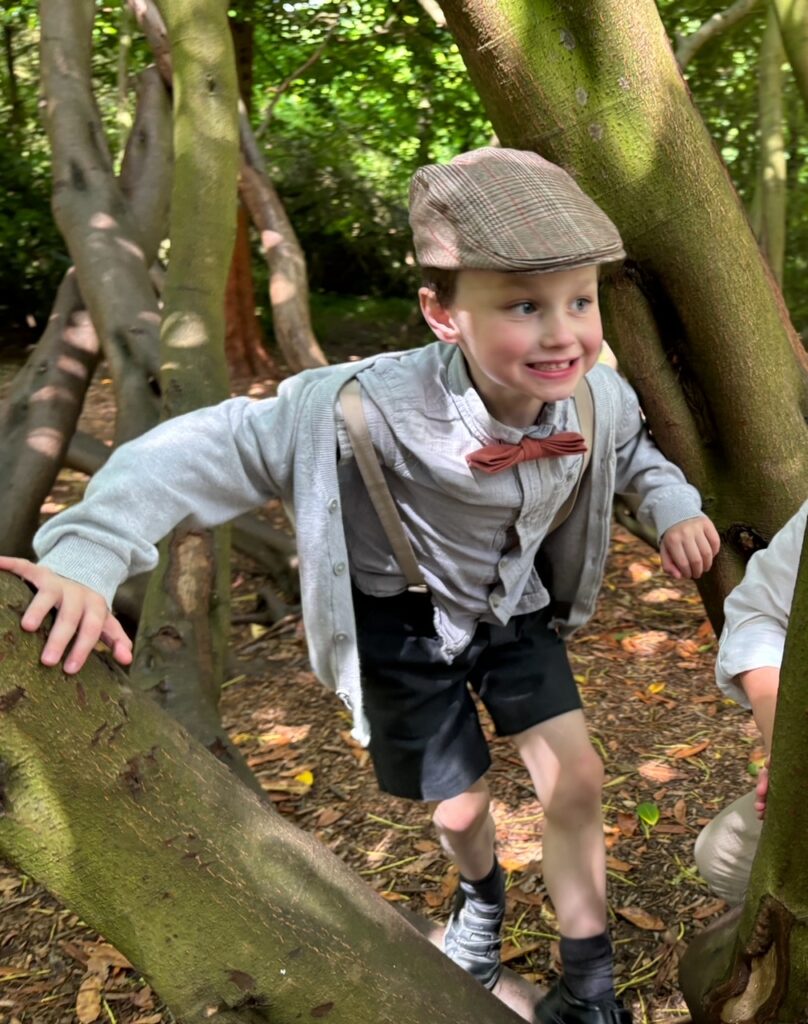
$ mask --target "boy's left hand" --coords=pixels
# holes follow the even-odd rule
[[[663,569],[674,578],[698,579],[711,568],[713,560],[720,548],[720,541],[717,531],[709,518],[704,515],[685,520],[669,528],[662,537],[660,551]]]

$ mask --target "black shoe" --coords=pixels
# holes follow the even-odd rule
[[[500,882],[498,898],[495,903],[484,902],[474,897],[472,885],[462,880],[456,894],[454,906],[444,934],[443,949],[447,956],[487,988],[492,990],[498,979],[502,969],[500,961],[501,940],[500,933],[505,912],[505,886],[501,868],[496,864],[496,880]]]
[[[561,979],[551,989],[536,1009],[535,1021],[541,1024],[632,1024],[632,1015],[619,1000],[613,999],[602,1001],[579,1000],[571,993]]]

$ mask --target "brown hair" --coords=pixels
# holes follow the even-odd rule
[[[433,291],[439,304],[445,308],[449,306],[453,300],[455,294],[458,270],[432,267],[423,267],[422,272],[422,285]]]

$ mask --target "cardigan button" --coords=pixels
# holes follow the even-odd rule
[[[346,568],[346,562],[336,562],[333,567],[333,571],[335,575],[341,575],[345,572]]]

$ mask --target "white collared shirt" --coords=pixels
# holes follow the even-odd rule
[[[808,500],[800,509],[774,537],[767,548],[754,554],[750,559],[742,582],[735,587],[724,603],[725,622],[719,643],[719,653],[716,665],[716,679],[719,687],[726,695],[748,708],[750,703],[737,681],[738,674],[757,668],[781,666],[800,556],[808,515]]]

